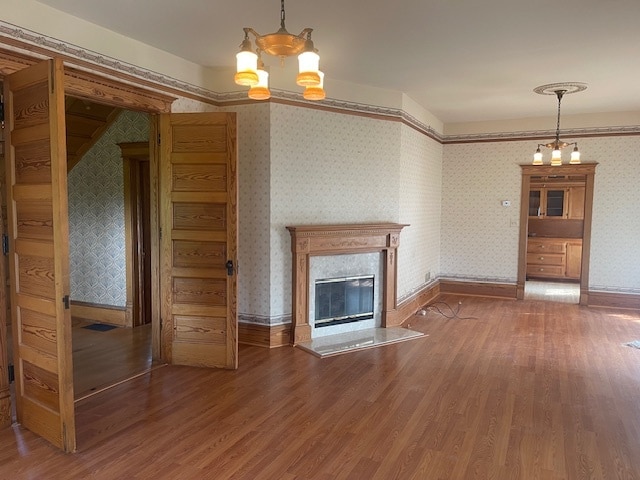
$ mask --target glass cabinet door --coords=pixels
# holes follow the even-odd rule
[[[556,190],[547,190],[546,195],[546,217],[563,217],[565,212],[564,211],[565,189],[558,189]]]
[[[540,210],[541,206],[541,190],[530,190],[529,195],[529,204],[528,215],[531,217],[536,217],[540,216],[541,212]]]

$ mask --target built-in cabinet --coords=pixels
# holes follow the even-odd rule
[[[582,248],[582,239],[542,238],[538,238],[534,239],[530,238],[527,245],[527,277],[540,278],[580,279],[580,275]]]
[[[550,175],[548,176],[532,177],[530,185],[528,214],[529,218],[526,277],[535,277],[559,279],[579,279],[581,266],[583,223],[585,208],[585,176]]]
[[[584,210],[585,186],[573,186],[554,182],[550,184],[532,184],[529,193],[529,217],[537,218],[560,219],[584,219]]]

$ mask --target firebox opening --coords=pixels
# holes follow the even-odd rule
[[[318,279],[315,283],[315,324],[316,328],[374,319],[374,275],[365,275],[342,278]]]

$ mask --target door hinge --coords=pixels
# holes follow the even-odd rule
[[[15,380],[15,371],[14,366],[13,364],[9,364],[8,367],[8,379],[9,383],[13,383]]]
[[[70,309],[70,300],[69,295],[65,295],[62,299],[62,301],[66,310]]]
[[[3,234],[2,237],[2,252],[4,256],[8,255],[9,251],[9,238],[7,234]]]
[[[161,143],[161,135],[159,132],[157,135],[157,145],[160,145]]]

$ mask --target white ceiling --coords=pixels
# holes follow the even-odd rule
[[[554,116],[557,103],[556,97],[535,95],[532,88],[543,84],[561,82],[582,82],[588,85],[587,91],[563,98],[562,114],[631,111],[640,111],[640,0],[332,0],[290,0],[285,2],[287,31],[297,34],[305,27],[314,28],[313,39],[321,58],[321,68],[326,73],[325,87],[330,98],[332,79],[402,91],[446,123],[531,117]],[[250,26],[262,34],[276,32],[280,21],[280,2],[275,0],[40,0],[40,2],[205,66],[232,66],[243,35],[242,28]],[[273,58],[269,65],[277,68],[277,60]]]

